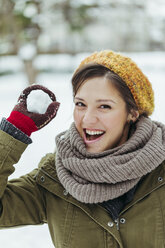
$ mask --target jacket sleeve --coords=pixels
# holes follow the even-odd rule
[[[46,222],[45,211],[44,199],[39,187],[36,183],[35,178],[36,172],[37,174],[37,169],[33,171],[29,174],[21,177],[17,179],[14,179],[8,182],[9,175],[13,173],[15,169],[13,165],[18,162],[24,150],[26,149],[27,145],[9,135],[1,130],[0,131],[0,228],[19,226],[23,225],[40,224]]]

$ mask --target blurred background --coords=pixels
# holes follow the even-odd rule
[[[0,55],[4,62],[0,64],[0,75],[15,73],[23,69],[27,78],[27,82],[31,83],[35,82],[38,74],[44,71],[50,72],[63,71],[73,71],[74,64],[69,62],[75,60],[76,53],[86,53],[104,49],[110,49],[123,52],[165,51],[165,4],[164,0],[101,0],[81,0],[77,1],[69,0],[9,0],[0,0]],[[5,62],[7,63],[11,58],[11,63],[5,67]],[[58,56],[65,53],[64,59]]]
[[[43,84],[51,89],[56,95],[57,99],[61,104],[57,117],[46,127],[38,133],[32,134],[33,143],[27,148],[20,161],[16,166],[16,171],[10,178],[17,177],[28,172],[37,166],[40,159],[48,152],[53,152],[55,147],[54,137],[60,132],[68,128],[70,124],[73,120],[72,115],[73,108],[72,93],[70,82],[73,72],[84,57],[90,53],[98,50],[109,49],[117,51],[131,57],[140,67],[152,83],[155,94],[155,110],[151,118],[165,123],[164,99],[165,85],[165,0],[93,0],[23,0],[0,0],[0,111],[1,117],[9,115],[21,91],[30,84],[35,83]],[[0,230],[0,241],[4,248],[8,248],[53,247],[46,225],[37,227],[26,227],[19,229]]]

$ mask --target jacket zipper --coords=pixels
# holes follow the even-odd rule
[[[119,225],[119,218],[118,218],[113,222],[115,222],[118,232],[120,228]]]

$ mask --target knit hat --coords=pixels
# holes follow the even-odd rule
[[[143,73],[138,67],[135,62],[132,61],[131,58],[127,57],[115,52],[108,50],[103,50],[105,51],[96,52],[87,57],[83,60],[79,66],[76,71],[82,67],[83,66],[92,63],[96,63],[101,65],[104,66],[112,71],[122,78],[122,79],[126,84],[129,88],[133,96],[137,106],[140,114],[145,113],[149,116],[150,115],[151,115],[154,109],[154,93],[151,84],[147,78]]]

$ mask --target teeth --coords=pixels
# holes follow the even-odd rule
[[[86,130],[86,133],[89,135],[99,135],[105,133],[102,131],[94,131]]]

